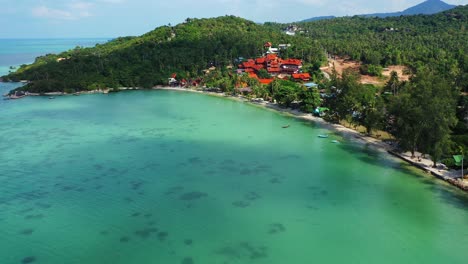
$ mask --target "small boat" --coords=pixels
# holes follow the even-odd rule
[[[331,143],[335,143],[336,144],[340,142],[337,140],[332,140]]]
[[[317,136],[320,138],[328,138],[328,135],[324,134],[321,134]]]
[[[286,126],[282,126],[282,128],[289,128],[291,126],[289,125],[284,125]]]
[[[47,99],[55,99],[55,97],[50,97]]]

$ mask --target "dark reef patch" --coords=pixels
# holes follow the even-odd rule
[[[32,256],[30,256],[23,258],[21,261],[21,263],[25,264],[32,263],[36,261],[36,257]]]
[[[268,233],[271,234],[278,234],[276,233],[284,232],[286,229],[284,225],[280,223],[272,223],[274,224],[270,224]]]
[[[250,193],[246,193],[244,196],[245,199],[248,200],[252,201],[261,198],[261,197],[258,193],[254,192],[248,192]]]
[[[204,197],[208,195],[207,194],[203,192],[195,191],[191,192],[188,192],[181,195],[179,197],[180,200],[185,200],[187,201],[196,200]]]
[[[51,205],[46,203],[42,203],[38,202],[37,204],[36,202],[36,206],[43,209],[48,209],[52,206]]]
[[[164,241],[168,236],[168,233],[163,231],[162,231],[157,234],[158,238],[160,241]]]
[[[18,214],[22,214],[33,211],[35,209],[33,208],[26,208],[28,209],[21,210],[17,212]]]
[[[178,193],[182,191],[183,191],[184,187],[180,186],[174,186],[176,187],[172,187],[168,189],[167,190],[165,193],[165,195],[169,195]]]
[[[189,246],[193,244],[193,240],[191,239],[185,239],[184,242],[185,245]]]
[[[181,264],[194,264],[194,262],[192,258],[190,257],[185,257],[181,262]]]
[[[28,220],[32,220],[41,219],[45,216],[42,214],[36,214],[34,215],[28,215],[24,217],[24,219]]]
[[[139,236],[140,238],[145,239],[151,236],[152,234],[157,232],[159,230],[156,228],[146,228],[144,229],[135,231],[135,235]]]
[[[273,184],[277,184],[281,183],[281,180],[277,178],[272,178],[272,180],[271,178],[269,182]]]
[[[221,255],[227,258],[227,260],[234,261],[245,260],[254,260],[262,258],[266,258],[268,256],[267,252],[267,248],[264,246],[256,246],[252,245],[248,242],[243,242],[233,245],[228,245],[224,246],[219,249],[215,250],[215,254]],[[245,261],[240,261],[243,262]]]
[[[245,208],[251,205],[250,204],[250,203],[246,201],[236,201],[232,203],[233,206],[241,208]]]
[[[124,236],[120,238],[120,242],[125,243],[130,241],[130,238],[126,236]]]
[[[28,228],[30,229],[25,229],[20,231],[19,234],[24,235],[31,235],[34,231],[34,229]]]

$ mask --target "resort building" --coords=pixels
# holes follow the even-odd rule
[[[259,58],[255,59],[250,59],[238,65],[240,72],[253,73],[258,73],[261,69],[265,69],[268,73],[274,76],[281,74],[290,74],[299,73],[302,66],[302,61],[298,59],[288,59],[284,60],[280,58],[277,54],[267,54],[266,56]]]

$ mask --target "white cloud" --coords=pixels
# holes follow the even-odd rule
[[[87,17],[92,16],[91,10],[94,6],[95,4],[89,2],[85,2],[77,1],[78,2],[73,2],[69,4],[69,7],[70,11],[78,17]]]
[[[89,17],[93,16],[93,11],[98,4],[119,4],[125,2],[125,0],[96,0],[92,1],[73,1],[58,8],[52,8],[45,5],[38,6],[32,9],[32,14],[37,17],[42,18],[60,20],[75,20],[81,18]]]
[[[70,20],[75,19],[75,16],[70,12],[65,10],[49,8],[45,6],[41,6],[33,8],[32,13],[34,16],[42,18],[54,19],[65,20]]]

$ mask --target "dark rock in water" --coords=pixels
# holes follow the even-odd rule
[[[34,229],[25,229],[21,231],[20,230],[20,234],[25,235],[31,235],[34,231]]]
[[[28,257],[23,258],[21,262],[21,263],[25,264],[32,263],[36,261],[36,257],[32,256],[28,256]]]
[[[161,232],[159,232],[158,235],[159,240],[162,241],[166,239],[168,235],[168,233],[163,231]]]
[[[157,232],[159,230],[156,228],[146,228],[142,230],[139,230],[135,231],[135,234],[140,237],[140,238],[145,239],[151,236],[152,234]]]
[[[235,201],[237,202],[233,202],[232,205],[233,205],[240,208],[244,208],[249,206],[250,204],[249,202],[245,201]]]
[[[256,259],[264,258],[268,257],[267,252],[267,248],[263,246],[256,246],[252,245],[248,242],[243,242],[233,245],[227,245],[215,251],[216,254],[223,255],[228,260],[234,260],[237,262],[242,259],[241,263],[246,263]]]
[[[182,194],[179,198],[179,199],[184,200],[194,200],[202,198],[206,196],[207,196],[207,194],[202,192],[194,191],[195,192],[190,192]]]
[[[18,214],[22,214],[33,211],[35,209],[33,208],[29,208],[27,209],[23,209],[25,210],[18,211]]]
[[[200,163],[201,161],[202,160],[198,157],[191,157],[193,158],[189,158],[188,161],[193,164],[196,163]]]
[[[191,257],[187,257],[183,259],[181,263],[182,264],[194,264],[194,262],[192,258]]]
[[[256,200],[260,198],[261,196],[255,192],[250,192],[244,195],[245,199],[253,201],[254,200]]]
[[[35,215],[28,215],[24,217],[24,219],[29,220],[37,219],[41,219],[45,216],[42,214],[37,214]]]
[[[284,232],[286,229],[284,225],[280,223],[273,223],[272,225],[271,223],[269,230],[269,234],[274,234],[282,232]]]
[[[184,239],[184,244],[188,246],[193,244],[193,240],[191,239],[186,239],[185,241]]]
[[[120,238],[120,242],[125,243],[130,241],[130,238],[126,236]]]
[[[176,193],[180,192],[185,188],[180,186],[174,186],[176,187],[172,187],[168,189],[165,193],[167,195],[175,194]]]
[[[270,181],[270,183],[275,184],[281,183],[281,180],[277,178],[272,178]]]
[[[36,203],[36,204],[39,208],[46,209],[50,208],[52,206],[50,204],[42,203]]]
[[[250,259],[258,259],[267,257],[266,249],[267,248],[262,246],[258,247],[254,246],[247,242],[242,242],[240,245],[240,246],[247,254]]]

